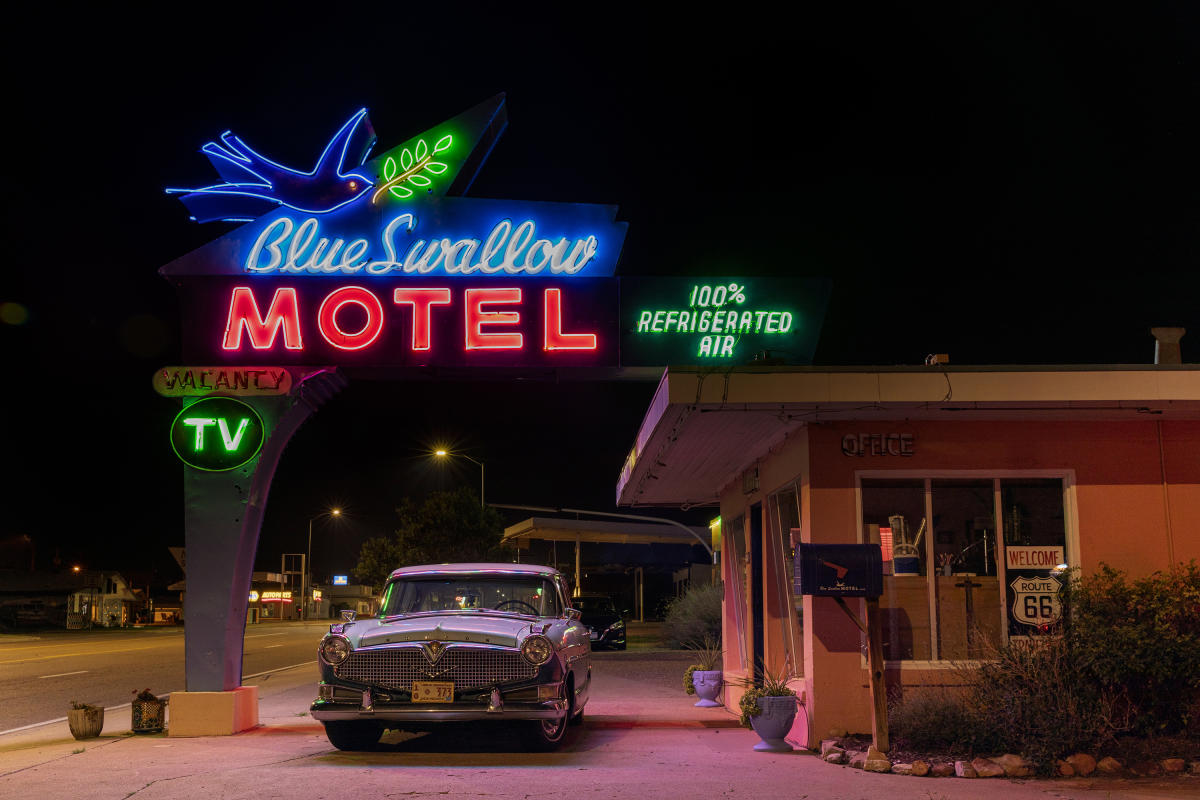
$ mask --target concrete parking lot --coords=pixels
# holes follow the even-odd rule
[[[824,763],[809,753],[771,754],[751,750],[758,738],[722,709],[696,709],[679,685],[687,654],[636,650],[595,655],[595,693],[587,709],[588,721],[556,753],[524,753],[513,730],[502,727],[455,727],[430,735],[388,734],[375,752],[347,753],[333,749],[306,710],[314,694],[315,668],[308,665],[258,677],[262,727],[235,736],[194,739],[128,735],[129,709],[110,712],[102,738],[75,742],[63,722],[0,737],[0,797],[81,798],[96,800],[211,797],[236,798],[466,797],[508,798],[593,797],[763,797],[916,800],[967,798],[1018,800],[1025,798],[1180,798],[1200,795],[1200,779],[1161,781],[1106,780],[1070,781],[927,779],[867,773]]]

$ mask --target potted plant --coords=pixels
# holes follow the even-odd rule
[[[791,728],[797,709],[795,692],[787,686],[788,674],[778,675],[764,669],[762,682],[743,681],[746,690],[739,702],[742,725],[753,729],[762,741],[754,746],[754,750],[762,752],[789,752],[793,748],[783,739]]]
[[[715,700],[722,686],[721,653],[719,641],[706,636],[702,644],[696,648],[697,662],[691,665],[685,673],[685,689],[689,695],[696,694],[700,699],[695,705],[699,707],[718,707],[722,705]]]
[[[165,701],[152,693],[147,688],[140,691],[134,690],[134,698],[131,704],[132,714],[131,729],[133,733],[161,733],[165,726]]]
[[[72,700],[67,719],[70,731],[73,737],[78,740],[98,737],[103,729],[104,719],[104,707]]]

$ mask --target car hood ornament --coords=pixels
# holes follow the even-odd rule
[[[436,663],[445,651],[446,647],[444,642],[433,640],[421,643],[421,648],[423,653],[430,664]]]

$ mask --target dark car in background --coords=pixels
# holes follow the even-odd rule
[[[602,594],[581,594],[571,599],[572,607],[581,612],[580,622],[588,629],[592,649],[603,649],[608,648],[622,650],[626,649],[626,626],[621,613],[610,596]]]

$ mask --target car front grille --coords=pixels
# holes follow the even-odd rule
[[[498,683],[503,684],[530,680],[536,676],[538,668],[527,661],[516,651],[471,647],[449,647],[436,662],[431,664],[419,647],[398,647],[354,652],[341,664],[334,668],[335,675],[342,679],[395,690],[410,691],[413,680],[453,681],[457,690],[482,689]]]

